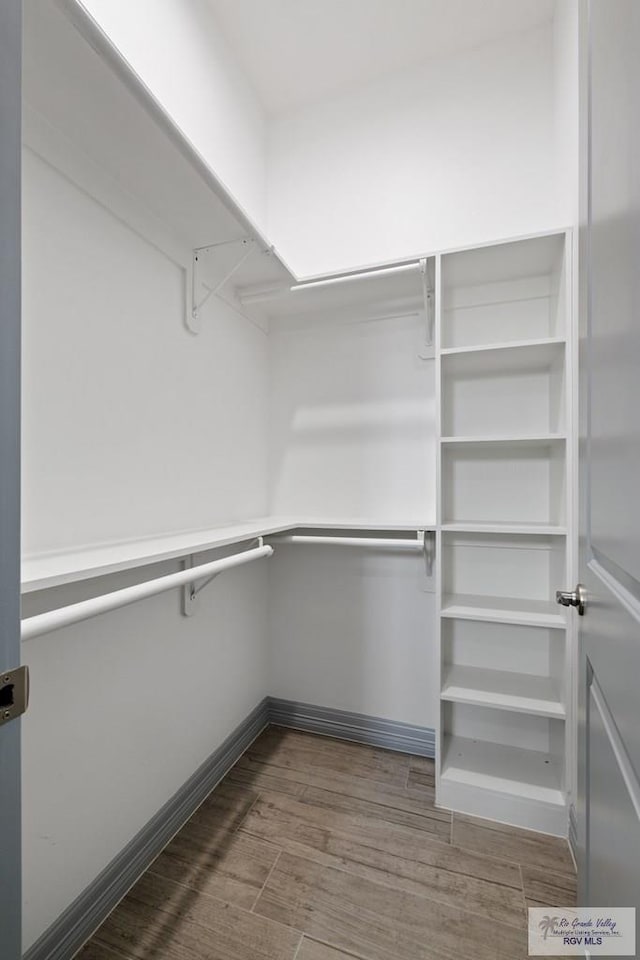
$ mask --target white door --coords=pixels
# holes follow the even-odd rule
[[[16,718],[16,685],[7,672],[20,664],[19,620],[20,608],[19,561],[19,466],[20,292],[20,73],[21,45],[20,28],[21,0],[1,0],[0,5],[0,955],[3,960],[18,960],[21,954],[20,813],[20,720]]]
[[[589,0],[590,141],[581,153],[588,177],[587,197],[588,219],[583,232],[581,332],[581,508],[580,578],[588,593],[585,615],[579,618],[580,669],[579,802],[580,904],[640,907],[640,2],[636,0]]]

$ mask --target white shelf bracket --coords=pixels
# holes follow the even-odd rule
[[[188,315],[188,326],[191,332],[196,334],[200,332],[201,326],[201,310],[208,300],[219,293],[231,278],[245,262],[258,246],[256,240],[252,238],[245,238],[241,240],[236,240],[196,248],[193,250],[191,276],[191,309]],[[210,286],[200,278],[202,257],[211,250],[236,243],[241,245],[240,254],[233,264],[217,282]],[[198,291],[203,287],[206,293],[198,299]]]
[[[426,258],[421,258],[419,262],[422,288],[423,301],[425,324],[425,340],[424,349],[419,352],[419,357],[424,360],[433,359],[434,355],[433,347],[434,315],[434,291],[430,279],[428,269],[428,262]]]
[[[435,531],[420,530],[416,532],[418,540],[422,542],[424,559],[425,561],[426,574],[429,579],[433,576],[433,568],[435,556]]]
[[[182,612],[185,617],[192,617],[197,610],[198,600],[199,594],[210,584],[214,581],[219,574],[214,573],[197,584],[194,582],[185,584],[182,589]],[[189,569],[197,565],[195,558],[192,554],[183,561],[183,569]],[[255,540],[255,546],[260,549],[264,547],[264,538],[261,536]]]

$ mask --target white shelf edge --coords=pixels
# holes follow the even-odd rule
[[[490,435],[468,436],[457,436],[453,435],[441,436],[440,442],[445,445],[488,444],[521,445],[542,445],[566,442],[566,434],[542,434],[522,435]]]
[[[256,538],[298,529],[309,529],[407,532],[421,530],[435,530],[434,522],[399,523],[379,522],[373,519],[351,518],[330,519],[269,516],[217,527],[126,541],[97,544],[84,548],[25,556],[22,561],[22,593],[29,593],[160,562],[220,548]]]
[[[529,626],[537,626],[555,629],[566,629],[567,625],[566,619],[561,612],[551,612],[552,605],[549,601],[549,612],[528,608],[526,599],[519,600],[508,598],[445,594],[442,600],[441,617],[447,619],[459,619]],[[532,601],[532,603],[541,603],[541,601]],[[504,606],[500,606],[501,600]]]
[[[456,665],[451,665],[446,671],[440,696],[442,700],[479,706],[493,707],[530,715],[548,717],[561,720],[566,720],[566,709],[558,696],[550,677],[543,677],[531,674],[521,674]],[[547,696],[528,695],[524,692],[528,686],[534,686]]]
[[[479,740],[450,736],[445,736],[443,746],[441,780],[451,785],[457,783],[493,791],[498,793],[542,802],[562,807],[567,803],[565,793],[561,788],[557,761],[548,755],[541,752]],[[533,769],[539,772],[537,781],[530,775]],[[528,776],[524,778],[520,775],[525,768]]]
[[[443,533],[453,532],[462,533],[513,534],[522,535],[567,536],[567,530],[565,526],[543,523],[491,522],[459,522],[450,521],[442,523],[441,528]]]
[[[440,351],[442,356],[453,356],[482,353],[506,350],[516,348],[522,348],[561,345],[566,345],[566,337],[550,337],[546,338],[531,339],[518,341],[500,341],[490,344],[459,347],[442,347]]]

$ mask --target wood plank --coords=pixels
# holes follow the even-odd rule
[[[244,785],[222,781],[195,812],[188,823],[205,825],[213,832],[218,832],[222,834],[238,829],[247,813],[257,799],[259,793],[250,789]]]
[[[325,768],[332,771],[366,778],[372,781],[395,784],[403,787],[406,783],[409,761],[407,755],[363,745],[277,727],[269,727],[248,749],[246,756],[288,769]]]
[[[576,906],[577,900],[577,879],[575,875],[562,875],[552,871],[545,871],[524,865],[521,867],[522,872],[524,893],[526,900],[535,901],[535,906],[564,907]]]
[[[335,811],[341,811],[401,825],[407,826],[433,834],[446,842],[450,841],[452,816],[450,812],[426,804],[420,813],[403,810],[388,804],[381,804],[374,801],[351,797],[342,793],[315,787],[307,787],[300,798],[301,802],[311,804]]]
[[[429,758],[415,757],[410,757],[407,787],[413,790],[420,789],[427,791],[432,791],[435,799],[435,761]]]
[[[242,758],[227,774],[223,783],[238,784],[258,792],[265,790],[269,792],[277,792],[296,797],[301,795],[305,786],[285,775],[281,775],[278,768],[273,768],[266,764],[253,763],[249,761],[244,762]],[[290,770],[284,773],[289,774]]]
[[[348,954],[341,950],[315,940],[310,939],[304,936],[296,960],[353,960],[355,954]]]
[[[483,854],[517,862],[526,865],[559,872],[568,875],[574,874],[573,861],[566,840],[456,813],[453,814],[453,843],[457,846]]]
[[[93,939],[76,955],[75,960],[131,960],[130,955],[115,950]]]
[[[416,895],[453,906],[464,903],[466,910],[515,926],[523,926],[525,918],[520,871],[517,864],[506,863],[452,848],[448,844],[435,841],[421,831],[358,815],[347,814],[280,796],[261,797],[241,830],[269,841],[291,854],[313,860],[326,866],[338,867],[354,875]]]
[[[304,786],[323,788],[340,794],[391,806],[398,809],[426,816],[427,809],[436,809],[434,805],[434,791],[421,784],[410,786],[382,783],[354,775],[311,766],[300,768],[291,768],[277,767],[265,762],[245,756],[239,760],[234,770],[242,771],[247,786],[256,791],[269,790],[269,777],[281,778],[299,788],[301,793]],[[288,792],[276,788],[276,792]]]
[[[194,824],[188,824],[151,865],[150,872],[203,893],[246,908],[251,909],[278,856],[279,850],[272,845],[248,836],[237,833],[216,834],[213,841]]]
[[[507,926],[392,888],[380,885],[342,870],[331,868],[284,852],[280,857],[254,909],[257,914],[304,930],[306,935],[370,960],[460,960],[465,956],[477,960],[523,960],[527,955],[526,933],[524,929]]]
[[[193,891],[147,872],[97,933],[99,941],[128,953],[135,960],[293,960],[301,940],[301,932],[211,897]]]

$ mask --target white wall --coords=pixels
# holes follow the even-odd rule
[[[310,324],[272,331],[270,342],[270,499],[272,512],[329,519],[424,525],[435,522],[435,402],[434,361],[419,358],[424,340],[424,320],[416,316],[354,323],[333,324],[330,317],[317,318]],[[436,720],[435,617],[432,579],[427,578],[424,558],[355,548],[290,546],[279,548],[269,564],[270,695],[434,728]]]
[[[562,223],[564,211],[558,207],[556,191],[553,40],[551,24],[468,53],[436,61],[415,70],[379,81],[326,102],[276,117],[270,126],[268,234],[299,275],[316,274],[547,229]]]
[[[267,338],[251,324],[212,301],[204,310],[202,334],[194,338],[185,328],[181,268],[44,160],[26,148],[24,155],[23,535],[25,553],[77,547],[87,543],[139,537],[193,527],[199,528],[266,513]],[[23,656],[31,671],[33,698],[23,728],[25,948],[30,945],[143,826],[267,693],[266,563],[227,572],[203,593],[198,613],[188,620],[180,615],[178,590],[24,644]],[[177,563],[25,597],[24,617],[177,568]]]
[[[577,225],[579,213],[578,179],[579,139],[579,33],[578,0],[556,0],[556,11],[553,25],[554,73],[554,118],[556,153],[556,182],[558,208],[564,212],[566,225]]]
[[[266,117],[261,102],[224,39],[208,3],[204,0],[83,0],[83,4],[116,46],[259,228],[264,229],[266,224]]]
[[[372,519],[390,523],[435,522],[435,410],[434,361],[419,358],[424,342],[424,321],[418,316],[349,324],[333,324],[330,317],[319,318],[313,325],[279,332],[274,328],[270,338],[270,393],[269,444],[270,508],[273,513],[342,519]]]
[[[267,337],[238,315],[211,302],[205,310],[201,334],[195,338],[185,328],[183,283],[180,268],[30,150],[25,151],[24,238],[23,552],[27,554],[213,525],[266,513],[266,456]]]
[[[280,548],[269,563],[269,601],[270,653],[269,692],[273,696],[434,728],[436,724],[438,667],[436,662],[434,587],[421,555],[393,555],[359,548],[298,545]]]

